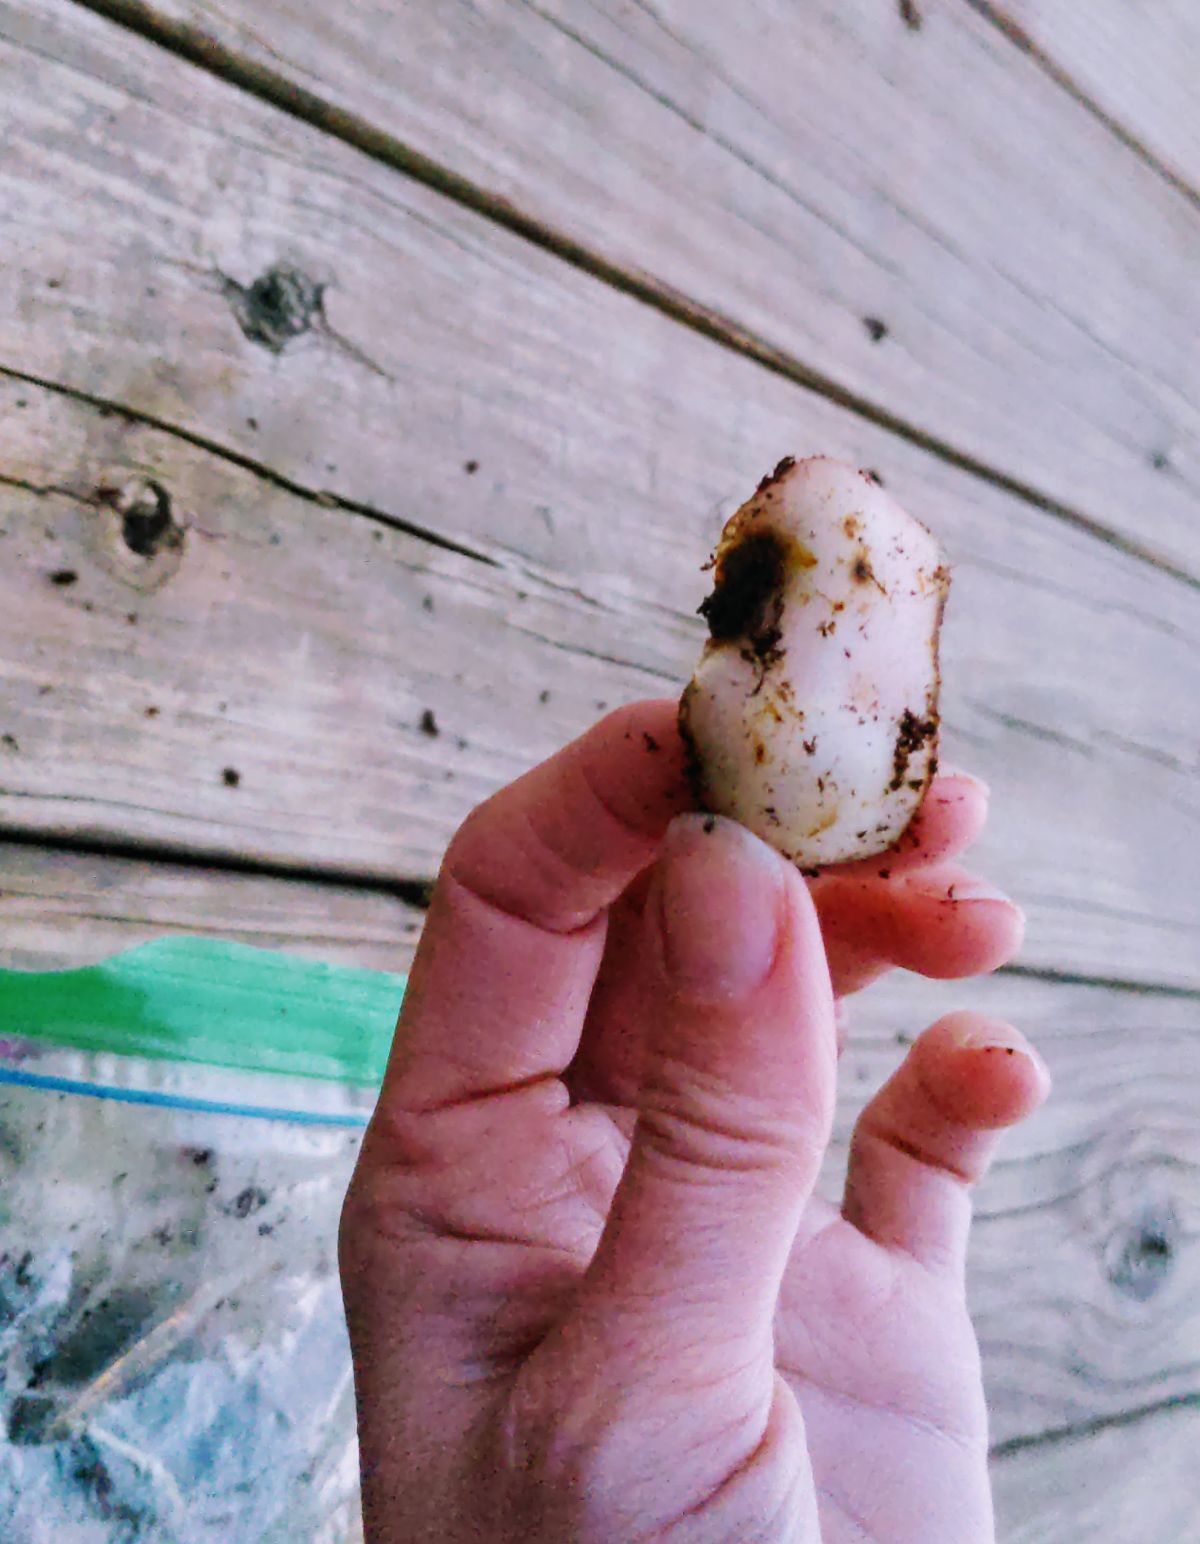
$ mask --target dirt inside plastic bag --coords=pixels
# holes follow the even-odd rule
[[[0,1087],[0,1512],[6,1544],[345,1544],[360,1537],[351,1370],[336,1272],[338,1211],[362,1135],[358,1131],[131,1105],[34,1088]]]

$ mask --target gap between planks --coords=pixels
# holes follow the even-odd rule
[[[1200,1391],[1175,1395],[1128,1410],[1062,1426],[1049,1428],[1041,1432],[1018,1435],[995,1444],[989,1451],[989,1457],[998,1463],[1030,1448],[1047,1447],[1096,1435],[1108,1429],[1134,1425],[1176,1410],[1200,1408]]]
[[[994,0],[965,0],[966,4],[996,29],[1077,104],[1091,115],[1126,148],[1136,155],[1145,165],[1200,211],[1200,191],[1188,179],[1177,172],[1143,141],[1086,92],[1082,85],[1037,42],[1027,29]]]
[[[166,865],[213,874],[241,875],[320,885],[393,897],[423,911],[428,909],[435,881],[433,876],[410,876],[387,880],[350,868],[280,863],[254,858],[222,855],[161,843],[114,840],[83,835],[60,836],[48,841],[44,832],[5,825],[0,828],[0,841],[7,845],[31,849],[45,854],[80,855]],[[1053,986],[1080,986],[1137,996],[1200,1002],[1200,989],[1147,981],[1063,971],[1011,963],[1000,967],[993,974],[1002,977],[1040,981]]]
[[[382,878],[358,871],[327,865],[292,864],[226,854],[214,855],[203,849],[191,850],[184,846],[134,840],[120,841],[82,835],[47,839],[45,833],[10,825],[0,825],[0,843],[32,849],[47,854],[82,855],[164,865],[216,874],[241,875],[321,885],[393,897],[424,911],[428,908],[434,879],[425,877]]]
[[[815,393],[955,467],[986,482],[1195,589],[1200,589],[1200,578],[1161,553],[926,430],[780,350],[759,335],[646,274],[607,259],[362,118],[184,23],[166,19],[143,0],[73,0],[74,4],[99,15],[252,96],[422,184],[702,336]],[[203,448],[229,454],[221,448],[206,444]],[[358,510],[384,520],[377,511]],[[175,432],[172,426],[159,423],[154,426]],[[413,533],[439,540],[424,531]]]
[[[402,532],[435,547],[497,568],[501,566],[497,559],[483,549],[362,502],[300,484],[265,463],[194,432],[141,411],[28,372],[17,370],[0,363],[0,377],[16,380],[170,435],[200,450],[227,461],[294,496],[326,508],[339,509]],[[0,474],[0,484],[20,488],[38,495],[61,493],[78,499],[78,490],[39,486]]]

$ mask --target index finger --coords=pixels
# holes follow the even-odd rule
[[[969,772],[945,766],[932,781],[925,797],[911,824],[892,848],[874,856],[827,866],[818,879],[851,878],[855,879],[878,878],[883,880],[932,866],[962,853],[982,831],[987,818],[989,792],[987,784]]]
[[[577,740],[475,809],[451,842],[437,882],[409,983],[380,1100],[380,1115],[427,1110],[513,1089],[563,1072],[575,1052],[603,948],[607,907],[653,859],[671,817],[691,805],[673,701],[640,702],[612,713]]]

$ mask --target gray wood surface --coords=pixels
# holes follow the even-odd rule
[[[1200,1437],[1200,1411],[1193,1405],[1170,1407],[1111,1427],[1021,1449],[992,1466],[1000,1544],[1080,1544],[1094,1540],[1126,1541],[1135,1544],[1196,1544],[1200,1531],[1196,1518],[1196,1452]]]
[[[296,0],[114,0],[117,12],[149,12],[186,26],[189,43],[215,39],[269,78],[331,104],[534,223],[553,246],[573,245],[799,373],[815,375],[927,435],[1198,571],[1196,417],[1200,362],[1190,343],[1200,325],[1200,296],[1191,280],[1197,212],[1185,198],[964,0],[915,5],[925,25],[911,28],[891,0],[746,0],[734,9],[679,0],[504,0],[483,8],[469,1],[377,0],[333,8]],[[886,324],[887,337],[874,342],[870,318]]]
[[[0,838],[0,968],[49,971],[97,963],[113,954],[159,937],[200,934],[330,962],[393,972],[407,971],[423,919],[423,910],[397,896],[346,884],[290,879],[166,861],[156,861],[19,844]]]
[[[1167,174],[1177,178],[1182,188],[1200,205],[1200,109],[1195,82],[1200,78],[1200,14],[1193,0],[1091,0],[1087,5],[1065,0],[969,0],[1022,48],[1029,50],[1051,76],[1094,107],[1095,111]]]
[[[1195,591],[678,325],[376,163],[58,0],[40,0],[15,19],[24,42],[5,51],[7,248],[17,257],[17,303],[0,317],[0,364],[89,394],[93,406],[8,375],[10,551],[4,575],[25,603],[7,661],[20,680],[11,695],[2,817],[30,831],[122,834],[210,853],[404,878],[429,875],[451,828],[477,799],[621,699],[678,690],[699,645],[700,561],[726,513],[783,451],[825,449],[874,468],[946,540],[957,574],[945,641],[949,751],[995,783],[997,816],[983,855],[1031,909],[1028,961],[1050,969],[1194,984],[1198,898],[1187,844],[1195,832],[1195,724],[1182,708],[1197,672]],[[308,274],[340,275],[322,323],[275,352],[239,328],[236,300],[213,272],[270,273],[281,260]],[[106,487],[133,487],[140,476],[160,481],[190,536],[146,565],[127,550]],[[349,466],[364,503],[327,492],[324,471]],[[90,154],[70,173],[60,147],[83,137]],[[443,732],[436,741],[420,728],[427,709]],[[397,274],[403,303],[374,274]]]
[[[742,6],[382,3],[320,9],[302,0],[0,1],[0,965],[67,965],[166,931],[202,931],[345,962],[403,970],[421,926],[417,899],[456,823],[475,803],[621,700],[677,692],[700,644],[701,563],[724,516],[782,453],[826,451],[871,468],[945,539],[956,574],[944,645],[949,754],[992,782],[993,818],[977,859],[1027,906],[1030,932],[1017,970],[958,987],[894,978],[856,1001],[828,1185],[835,1186],[853,1116],[923,1022],[965,1003],[1014,1019],[1041,1043],[1057,1080],[1054,1101],[1008,1142],[980,1198],[970,1286],[987,1368],[1002,1538],[1025,1544],[1190,1544],[1200,1497],[1192,1475],[1200,1343],[1197,801],[1200,601],[1177,572],[1197,557],[1197,223],[1178,64],[1154,101],[1164,56],[1187,59],[1196,35],[1178,0],[1101,7],[1093,35],[1062,6],[926,0],[916,29],[889,3]],[[158,44],[93,12],[118,12]]]
[[[431,875],[452,829],[475,803],[620,700],[678,691],[699,646],[699,624],[683,610],[601,586],[582,594],[574,576],[481,562],[367,516],[324,507],[181,437],[12,378],[0,380],[0,406],[16,432],[0,491],[0,633],[5,702],[0,820],[34,834],[142,841],[196,854],[400,880]],[[1027,905],[1032,922],[1023,960],[1040,968],[1194,986],[1198,904],[1189,848],[1197,821],[1179,697],[1195,674],[1196,648],[1187,639],[1189,594],[1144,565],[1127,581],[1109,550],[1038,515],[1022,534],[1039,556],[1032,574],[1011,567],[1012,536],[983,521],[959,547],[958,590],[944,648],[950,750],[993,782],[995,815],[980,857]],[[130,552],[107,486],[137,489],[148,479],[168,492],[186,535],[148,560]],[[411,494],[427,476],[420,440],[397,442],[396,466]],[[699,594],[700,531],[674,563]]]

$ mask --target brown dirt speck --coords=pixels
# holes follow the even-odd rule
[[[231,1208],[232,1213],[238,1218],[245,1219],[261,1209],[266,1205],[270,1198],[267,1192],[259,1186],[248,1186],[236,1196]]]
[[[745,636],[752,640],[773,626],[778,619],[770,615],[785,575],[785,551],[779,536],[767,529],[750,532],[718,555],[713,590],[700,606],[699,613],[705,618],[713,641],[722,642]]]
[[[779,643],[781,635],[782,592],[787,572],[787,552],[784,540],[775,531],[759,529],[751,531],[717,554],[713,590],[698,609],[708,624],[710,636],[714,643],[740,642],[742,655],[758,670],[760,687],[767,671],[781,658]]]
[[[937,734],[938,721],[935,713],[924,719],[918,717],[910,709],[906,709],[899,723],[894,751],[893,776],[888,788],[889,793],[896,791],[906,780],[910,760],[922,747],[925,743]],[[924,782],[918,781],[912,785],[919,788]]]
[[[876,576],[865,548],[857,553],[851,566],[851,574],[855,582],[861,584],[873,583],[884,595],[886,591]]]
[[[763,477],[757,487],[756,492],[761,493],[769,489],[772,485],[780,480],[796,466],[796,457],[788,455],[782,458],[777,464],[771,473]]]

